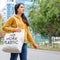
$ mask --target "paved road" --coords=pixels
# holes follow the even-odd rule
[[[27,56],[28,60],[60,60],[60,52],[51,51],[41,50],[29,49],[28,50],[28,58]],[[1,51],[2,46],[0,44],[0,60],[9,60],[10,55],[11,54],[7,53]],[[18,58],[17,60],[19,60],[19,55]]]

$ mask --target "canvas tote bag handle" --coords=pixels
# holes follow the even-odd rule
[[[13,16],[16,22],[18,28],[18,25],[17,18],[14,16]]]

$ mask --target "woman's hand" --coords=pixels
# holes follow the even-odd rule
[[[17,32],[21,32],[21,29],[20,28],[16,28],[15,31]]]
[[[35,44],[32,46],[36,49],[38,49],[38,45],[36,44]]]

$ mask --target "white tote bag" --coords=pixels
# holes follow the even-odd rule
[[[15,32],[11,33],[13,32],[9,33],[6,33],[5,37],[4,35],[4,44],[2,49],[4,52],[13,53],[21,53],[22,52],[22,48],[24,40],[24,34],[25,30],[21,30],[21,32]]]

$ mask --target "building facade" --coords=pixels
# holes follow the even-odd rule
[[[0,13],[2,16],[4,21],[8,18],[6,17],[7,15],[6,9],[7,11],[6,4],[7,0],[4,1],[4,2],[1,0],[0,3]],[[3,6],[3,4],[4,4],[4,5]]]
[[[7,9],[7,20],[13,13],[14,15],[14,10],[15,0],[7,0],[7,7],[6,5]]]
[[[14,5],[17,3],[24,3],[25,7],[27,7],[31,6],[32,3],[31,0],[7,0],[7,20],[13,13],[14,15]],[[28,16],[29,10],[26,9],[24,13],[25,13],[26,16]]]

